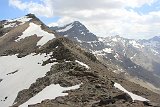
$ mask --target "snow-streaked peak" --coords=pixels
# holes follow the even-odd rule
[[[144,45],[148,47],[155,48],[156,46],[156,48],[160,46],[160,36],[156,36],[152,38],[147,40],[140,40],[140,42],[144,44]]]
[[[133,47],[138,48],[143,48],[145,46],[139,43],[135,40],[130,40],[129,42]]]
[[[75,21],[73,22],[63,26],[56,26],[50,27],[50,28],[58,33],[58,34],[66,37],[67,34],[67,37],[72,39],[72,40],[76,41],[78,37],[78,40],[87,42],[90,41],[98,41],[97,37],[86,28],[82,23],[78,21]]]
[[[148,40],[150,41],[156,41],[160,42],[160,36],[155,36],[152,38]]]
[[[73,27],[73,23],[69,23],[71,24],[64,26],[64,28],[59,30],[56,31],[58,32],[65,32],[69,30]]]
[[[122,44],[125,48],[126,44],[128,44],[136,48],[140,48],[138,49],[144,48],[144,45],[139,42],[139,41],[131,39],[124,38],[119,36],[110,36],[108,37],[104,37],[106,38],[100,37],[98,38],[99,40],[100,41],[106,44],[106,45],[113,46],[117,44],[118,43]]]
[[[22,17],[14,19],[9,20],[6,22],[11,22],[18,21],[23,23],[27,22],[33,18],[29,18],[28,16],[23,16],[25,17]]]
[[[41,26],[31,22],[29,25],[29,27],[25,30],[21,36],[19,36],[19,37],[16,41],[15,39],[16,42],[20,41],[20,40],[33,35],[37,35],[38,37],[42,37],[38,42],[38,43],[36,44],[41,46],[48,42],[48,41],[53,39],[54,37],[55,39],[55,35],[51,33],[47,33],[49,32],[43,30],[41,27]]]
[[[17,27],[15,26],[21,25],[31,20],[32,18],[27,17],[29,16],[23,16],[25,17],[15,18],[17,19],[12,19],[5,21],[4,26],[4,28],[13,27]],[[18,24],[15,22],[20,22]]]
[[[58,32],[65,32],[69,30],[74,27],[82,27],[82,25],[84,28],[84,25],[83,25],[78,21],[75,21],[73,22],[63,26],[57,27],[61,29],[56,31]],[[80,32],[83,34],[85,32]],[[51,26],[51,25],[50,24],[50,26]],[[81,29],[80,28],[80,30],[81,30]]]

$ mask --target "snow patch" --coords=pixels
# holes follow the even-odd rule
[[[138,54],[136,53],[131,57],[129,58],[132,59]]]
[[[107,53],[112,53],[112,49],[110,48],[106,48],[102,50]]]
[[[90,69],[90,67],[86,64],[77,60],[74,61],[78,63],[83,66],[84,66],[88,69]]]
[[[120,59],[120,57],[118,53],[117,52],[114,56],[115,59],[118,60]]]
[[[51,86],[48,86],[45,88],[40,92],[36,95],[23,104],[19,106],[22,107],[28,107],[28,105],[40,103],[42,101],[46,99],[55,99],[56,97],[68,95],[68,93],[63,93],[64,91],[76,89],[80,88],[81,83],[80,85],[76,85],[71,87],[61,87],[58,83],[57,85],[53,84],[49,85]]]
[[[83,42],[76,37],[73,37],[80,43],[81,43]]]
[[[59,32],[65,32],[69,30],[73,27],[73,24],[71,24],[67,26],[63,29],[59,30],[56,31]]]
[[[158,55],[160,53],[156,51],[157,50],[152,49],[150,50],[155,54],[153,55]]]
[[[37,42],[38,43],[36,44],[41,46],[48,42],[48,41],[53,39],[54,38],[55,38],[54,34],[49,33],[43,30],[42,30],[41,26],[33,23],[30,23],[29,26],[17,40],[14,40],[17,42],[21,40],[19,39],[24,39],[25,38],[36,34],[38,37],[43,37]]]
[[[26,16],[18,18],[15,19],[9,20],[7,21],[10,22],[18,21],[22,23],[24,23],[29,21],[33,18],[29,18]]]
[[[15,27],[16,27],[16,23],[11,23],[7,24],[4,24],[4,28]]]
[[[68,37],[68,35],[64,35],[64,37]]]
[[[101,42],[105,41],[101,38],[99,38],[97,39]]]
[[[46,56],[46,54],[41,54],[36,55],[32,54],[21,58],[17,58],[17,55],[7,56],[0,57],[0,78],[4,80],[0,82],[0,107],[8,107],[12,105],[14,101],[17,96],[18,92],[24,89],[28,89],[29,88],[31,84],[35,82],[37,78],[43,77],[50,69],[52,65],[57,63],[57,62],[43,66],[41,64],[48,59],[49,59],[49,55]],[[7,96],[7,98],[4,102],[4,100]]]
[[[18,18],[17,19],[7,20],[5,24],[4,23],[4,28],[13,27],[17,27],[15,26],[21,25],[31,20],[33,18],[29,18],[26,16]],[[16,21],[20,22],[20,24],[16,25],[18,24],[14,23]],[[9,23],[9,24],[8,25],[8,23]]]
[[[132,93],[128,91],[119,84],[117,83],[115,83],[114,86],[124,92],[130,95],[133,101],[137,100],[142,101],[150,101],[147,99]]]
[[[87,43],[92,44],[98,43],[100,41],[87,41]],[[85,42],[84,40],[83,42]]]
[[[100,51],[92,51],[92,54],[96,55],[105,56],[106,55],[103,51],[99,50]]]
[[[83,32],[80,33],[83,35],[85,35],[85,33]]]
[[[128,42],[134,47],[137,48],[143,48],[144,46],[138,43],[134,40],[132,40]]]
[[[113,38],[112,41],[117,42],[118,42],[117,38]]]

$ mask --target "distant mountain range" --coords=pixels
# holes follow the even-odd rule
[[[146,70],[144,64],[143,66],[144,61],[151,61],[148,59],[152,58],[153,62],[159,64],[159,53],[155,54],[155,52],[148,47],[144,45],[144,42],[127,39],[118,36],[103,38],[98,37],[92,33],[83,25],[77,21],[62,27],[48,27],[33,14],[27,14],[29,15],[14,19],[0,21],[0,107],[101,107],[129,107],[154,107],[160,105],[160,90],[155,87],[160,87],[159,72],[154,71],[154,69],[150,70]],[[152,68],[153,64],[148,67]]]
[[[143,80],[148,81],[148,82],[153,84],[157,87],[159,87],[160,86],[159,81],[160,83],[160,54],[159,47],[160,41],[158,36],[152,38],[148,40],[137,40],[124,38],[117,35],[118,36],[104,37],[98,37],[89,31],[84,25],[77,21],[76,21],[61,27],[51,27],[52,30],[57,32],[58,34],[77,42],[79,45],[96,55],[100,60],[106,64],[111,63],[110,65],[115,65],[114,70],[115,68],[115,72],[121,73],[124,72],[128,73],[128,74]]]

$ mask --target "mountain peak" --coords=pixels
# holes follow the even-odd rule
[[[27,15],[12,19],[11,19],[0,21],[0,23],[3,29],[7,29],[5,28],[9,29],[14,28],[20,25],[22,25],[26,23],[33,22],[40,25],[44,25],[42,21],[35,16],[36,15],[29,13],[31,14],[27,14]]]
[[[148,40],[156,41],[160,41],[160,36],[156,36],[150,39]]]
[[[99,39],[95,36],[97,35],[95,35],[88,30],[82,23],[78,21],[74,21],[74,22],[68,24],[63,26],[64,27],[51,27],[51,29],[57,31],[59,34],[60,35],[67,37],[69,37],[73,40],[79,41],[83,42],[81,41],[96,41]]]
[[[24,16],[35,17],[36,17],[35,14],[30,13],[26,15]]]
[[[70,28],[77,28],[83,30],[85,29],[86,30],[88,29],[79,21],[73,21],[73,22],[63,26],[64,28],[70,26]]]
[[[71,23],[74,24],[81,24],[81,25],[83,24],[79,21],[75,21]]]
[[[34,19],[39,19],[34,15],[36,14],[32,14],[30,13],[24,16],[26,16],[26,17]]]

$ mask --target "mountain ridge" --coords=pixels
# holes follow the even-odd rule
[[[94,55],[86,49],[81,47],[76,42],[69,39],[60,35],[56,32],[51,30],[42,22],[38,19],[34,18],[33,20],[27,21],[23,24],[18,24],[15,26],[3,28],[0,29],[3,32],[7,32],[7,34],[1,35],[0,40],[0,91],[3,93],[0,93],[0,106],[7,107],[9,106],[14,107],[21,107],[25,106],[38,107],[44,107],[48,106],[57,107],[90,107],[109,106],[113,106],[117,107],[122,106],[138,107],[140,106],[144,107],[153,106],[159,105],[159,99],[160,95],[139,85],[129,81],[119,74],[113,72],[114,70],[110,63],[109,65],[103,63]],[[101,42],[97,41],[86,41],[85,44],[89,46],[92,44],[94,49],[94,43],[101,46]],[[38,46],[39,41],[43,40],[43,38],[47,36],[51,37],[53,35],[54,38],[48,39]],[[106,52],[108,56],[111,55],[110,57],[115,57],[108,52],[110,51],[107,47],[104,51]],[[32,28],[28,32],[27,28]]]
[[[106,38],[99,37],[95,37],[98,39],[94,39],[91,41],[85,41],[82,39],[78,37],[81,36],[81,33],[78,28],[75,30],[71,28],[64,32],[66,33],[64,35],[63,30],[62,31],[60,26],[59,30],[57,26],[57,29],[51,28],[53,31],[53,29],[58,31],[56,32],[62,36],[68,35],[67,37],[72,40],[77,42],[79,45],[96,55],[101,56],[106,59],[107,57],[107,60],[113,60],[112,63],[112,64],[116,63],[113,61],[116,59],[121,67],[125,70],[126,69],[130,71],[127,71],[131,73],[134,68],[136,70],[134,71],[136,74],[136,71],[139,66],[144,67],[142,68],[147,70],[146,71],[147,72],[150,74],[149,70],[150,71],[156,70],[154,72],[159,75],[158,72],[159,72],[158,68],[160,65],[160,63],[158,59],[160,59],[159,55],[154,53],[157,51],[153,50],[152,50],[140,41],[141,40],[127,39],[119,36],[119,35],[111,37],[104,37]],[[128,58],[130,61],[131,62],[135,63],[130,65],[133,65],[131,66],[125,66],[128,64],[125,64],[126,62],[123,63],[123,58],[126,59]],[[73,34],[72,33],[72,37],[70,37],[70,32],[76,32],[75,35]],[[87,38],[87,33],[84,33],[85,37]],[[63,29],[65,29],[65,26],[67,25],[64,25]],[[79,26],[83,25],[80,23],[79,23],[80,24]],[[141,71],[145,71],[146,70],[142,70],[141,68]],[[108,61],[104,61],[107,63],[108,63]],[[116,68],[119,70],[120,70],[120,68]],[[83,28],[86,29],[86,28],[87,27]],[[101,60],[103,60],[102,57]],[[137,65],[136,66],[136,67],[133,66]],[[85,30],[88,31],[90,30]],[[63,32],[58,32],[61,31]],[[75,38],[77,39],[72,39]],[[150,68],[147,67],[149,66]],[[137,76],[139,75],[138,73]],[[153,74],[152,76],[154,77]],[[73,21],[72,23],[74,23]],[[147,65],[146,63],[147,61]],[[145,76],[144,78],[146,78]],[[150,76],[149,78],[151,78]],[[154,57],[151,57],[152,56]],[[152,61],[153,60],[155,61]],[[157,64],[154,64],[155,63]],[[158,78],[157,79],[158,81]]]

